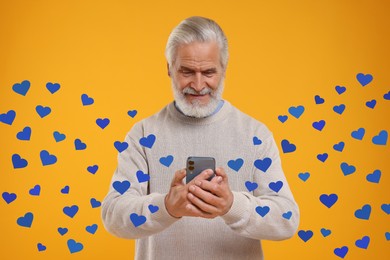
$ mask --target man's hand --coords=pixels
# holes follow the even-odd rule
[[[192,207],[195,206],[192,212],[195,213],[195,209],[199,210],[203,213],[203,217],[210,218],[214,218],[226,214],[230,209],[233,203],[234,196],[230,189],[227,176],[223,169],[224,168],[216,168],[216,176],[210,182],[206,179],[194,179],[194,183],[189,183],[189,192],[187,196],[188,200],[192,203]]]

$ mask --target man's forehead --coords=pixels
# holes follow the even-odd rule
[[[203,69],[207,68],[220,66],[220,51],[217,42],[195,42],[188,44],[183,44],[178,46],[176,58],[176,62],[177,67],[196,68]]]

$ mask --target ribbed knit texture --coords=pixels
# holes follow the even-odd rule
[[[295,232],[299,223],[299,210],[290,190],[282,169],[278,150],[272,135],[265,125],[243,113],[226,101],[223,106],[215,115],[200,119],[188,117],[180,113],[172,102],[158,113],[135,124],[124,140],[129,144],[128,149],[118,154],[118,166],[114,174],[109,192],[103,202],[102,209],[102,216],[105,227],[110,233],[123,238],[136,239],[136,260],[153,259],[211,259],[215,260],[240,259],[264,259],[260,239],[279,240],[290,238]],[[223,216],[212,219],[185,217],[177,219],[170,216],[164,205],[164,198],[168,191],[175,171],[183,169],[189,156],[209,156],[215,158],[217,167],[223,167],[228,176],[229,184],[234,196],[234,202],[229,212]],[[126,180],[131,183],[130,188],[122,195],[112,187],[113,182]],[[265,172],[255,166],[255,160],[269,158],[273,162]],[[136,228],[130,219],[132,212],[146,217],[146,221]],[[152,147],[148,148],[140,144],[140,139],[153,134],[156,139]],[[228,166],[228,162],[239,158],[245,162],[237,172]],[[174,159],[169,168],[160,163],[160,158],[172,155]],[[140,183],[137,177],[137,170],[149,175],[150,179]],[[245,182],[256,182],[259,186],[250,193]],[[254,144],[253,137],[261,139],[261,144]],[[152,213],[149,207],[157,206],[158,210]],[[269,207],[269,212],[263,216],[265,210],[265,206]]]

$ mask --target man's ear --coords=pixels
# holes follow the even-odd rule
[[[168,76],[171,77],[169,65],[168,61],[167,63],[167,68]]]

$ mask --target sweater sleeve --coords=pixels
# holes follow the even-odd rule
[[[258,187],[251,193],[233,191],[234,199],[232,206],[229,212],[222,217],[226,224],[234,231],[243,236],[255,239],[264,240],[281,240],[289,238],[293,236],[298,228],[300,215],[298,206],[294,199],[282,169],[281,162],[278,149],[271,133],[263,142],[261,150],[257,151],[256,156],[260,156],[253,163],[253,182],[257,183]],[[271,165],[267,168],[268,163],[271,159]]]
[[[166,194],[152,193],[149,194],[148,182],[148,165],[144,149],[139,143],[140,138],[143,136],[141,123],[135,125],[124,141],[128,144],[128,148],[118,154],[118,164],[110,185],[109,191],[102,203],[102,217],[105,228],[111,233],[121,238],[136,239],[152,235],[161,231],[173,224],[177,219],[171,216],[166,210],[164,200]]]

